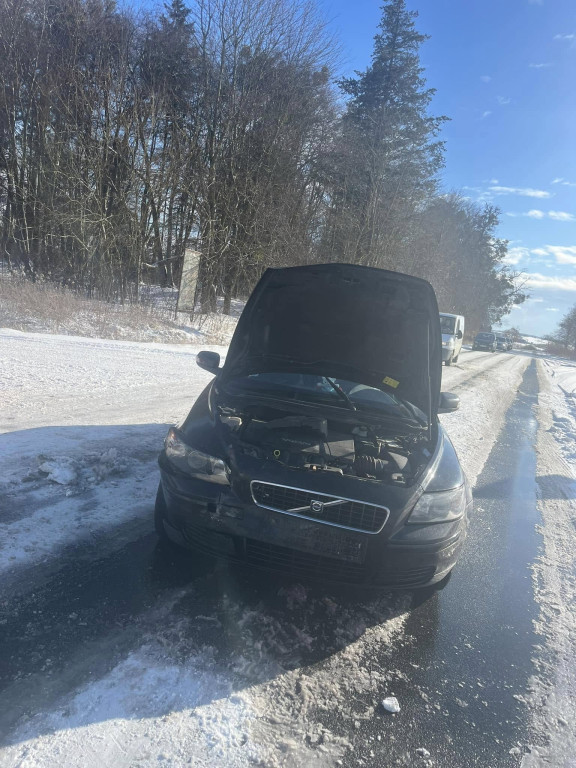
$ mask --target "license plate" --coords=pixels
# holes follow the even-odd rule
[[[326,557],[330,557],[348,562],[363,563],[366,555],[366,542],[344,531],[336,529],[331,529],[327,526],[320,532],[317,525],[309,528],[307,526],[303,528],[299,526],[298,530],[290,533],[283,532],[282,545],[291,548],[317,554]]]

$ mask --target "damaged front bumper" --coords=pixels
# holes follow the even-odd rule
[[[405,589],[428,586],[441,581],[455,564],[465,538],[467,515],[455,522],[430,525],[393,525],[393,514],[380,532],[372,534],[264,508],[240,498],[230,486],[220,486],[173,472],[167,461],[161,461],[162,490],[165,503],[165,532],[177,544],[243,565],[268,569],[299,579],[387,588]]]

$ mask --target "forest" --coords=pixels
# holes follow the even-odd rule
[[[475,203],[457,191],[442,190],[441,176],[446,148],[440,134],[447,117],[432,115],[434,90],[427,85],[419,54],[426,37],[417,30],[417,14],[406,9],[404,0],[385,1],[378,30],[367,30],[367,48],[373,35],[371,64],[363,71],[341,77],[339,44],[312,0],[172,0],[157,11],[136,12],[109,0],[0,0],[0,258],[6,271],[70,288],[87,296],[118,302],[138,302],[146,284],[177,285],[186,248],[200,252],[198,303],[204,312],[229,311],[232,299],[245,297],[266,267],[340,261],[396,270],[427,278],[435,287],[441,311],[466,314],[470,330],[489,327],[525,298],[519,277],[506,265],[507,241],[496,236],[500,212],[492,205]]]

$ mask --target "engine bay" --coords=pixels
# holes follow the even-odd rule
[[[430,458],[427,436],[422,432],[417,433],[387,426],[385,422],[379,427],[362,423],[340,423],[318,416],[286,414],[270,408],[231,409],[220,408],[219,420],[229,432],[230,442],[236,449],[247,455],[276,462],[293,469],[315,472],[328,472],[333,475],[352,476],[362,479],[399,485],[410,485]]]

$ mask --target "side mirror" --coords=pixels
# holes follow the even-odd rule
[[[448,413],[453,412],[459,409],[460,403],[460,398],[456,395],[452,393],[446,392],[442,392],[440,395],[439,405],[438,409],[438,413]]]
[[[463,338],[463,334],[461,330],[458,330],[456,335],[457,339],[461,339]]]
[[[216,374],[220,369],[220,355],[217,353],[209,351],[201,351],[196,356],[196,362],[199,367],[211,373]]]

